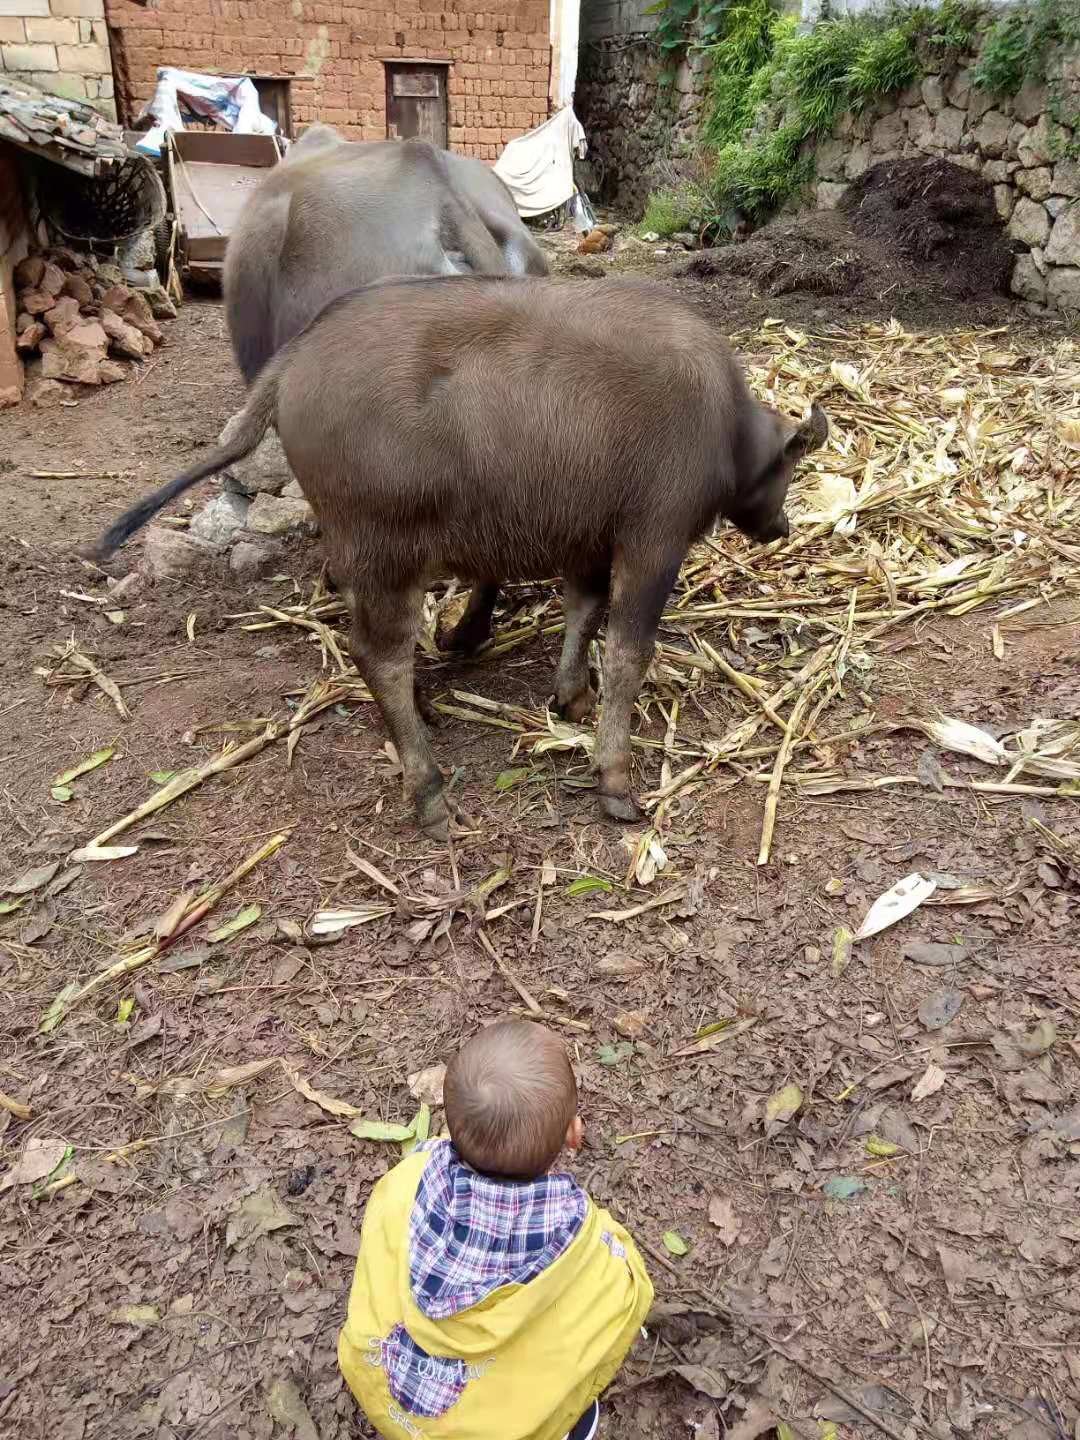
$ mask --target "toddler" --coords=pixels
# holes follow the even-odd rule
[[[424,1145],[375,1185],[364,1216],[358,1261],[338,1353],[342,1371],[355,1397],[381,1436],[458,1440],[592,1440],[599,1423],[598,1396],[613,1378],[639,1331],[652,1299],[652,1286],[632,1240],[611,1216],[595,1207],[571,1175],[552,1171],[564,1146],[576,1152],[584,1138],[575,1080],[564,1045],[552,1032],[531,1022],[505,1022],[480,1031],[449,1064],[443,1100],[450,1139]]]

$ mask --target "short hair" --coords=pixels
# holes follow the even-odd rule
[[[529,1021],[500,1022],[479,1032],[449,1063],[444,1082],[444,1106],[451,1139],[460,1157],[481,1174],[512,1180],[533,1180],[546,1173],[559,1155],[568,1129],[577,1112],[577,1086],[564,1044],[548,1029]]]

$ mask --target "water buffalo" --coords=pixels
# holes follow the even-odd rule
[[[315,125],[292,146],[284,163],[272,169],[245,205],[227,249],[224,282],[227,323],[237,363],[249,385],[272,355],[340,295],[385,276],[472,273],[496,275],[547,275],[545,257],[519,216],[509,190],[486,164],[416,141],[346,142],[327,126]]]
[[[224,444],[119,519],[103,537],[100,553],[107,554],[170,499],[248,453],[274,423],[292,468],[319,518],[328,556],[352,611],[350,649],[383,713],[423,829],[434,838],[447,835],[450,809],[413,692],[414,646],[426,585],[450,574],[473,580],[564,576],[565,639],[553,689],[562,713],[581,721],[593,705],[587,651],[608,608],[603,700],[597,747],[600,807],[610,817],[629,821],[640,814],[629,790],[630,720],[665,602],[690,544],[722,516],[760,542],[786,536],[785,498],[795,463],[828,436],[827,419],[816,405],[802,424],[786,420],[754,399],[727,344],[707,321],[659,285],[611,279],[591,287],[544,279],[512,282],[461,277],[376,284],[333,303],[264,369]]]

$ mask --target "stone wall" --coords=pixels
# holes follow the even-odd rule
[[[581,48],[574,108],[586,131],[589,173],[585,185],[592,197],[639,216],[653,184],[654,163],[670,155],[674,141],[668,103],[661,108],[659,81],[661,70],[659,58],[642,37],[627,39],[602,38],[584,41]]]
[[[154,0],[151,6],[132,0],[108,0],[107,9],[127,119],[132,120],[153,92],[157,67],[164,65],[224,74],[251,73],[292,77],[292,117],[297,129],[316,119],[336,126],[350,140],[387,138],[385,60],[449,60],[447,88],[450,147],[492,161],[507,141],[547,119],[552,52],[548,0],[504,0],[504,11],[476,13],[452,0],[407,0],[390,13],[336,0],[228,0]]]
[[[115,120],[112,67],[103,0],[0,0],[0,70],[46,91],[72,99],[85,100]]]
[[[931,74],[893,100],[885,100],[864,116],[843,115],[832,137],[818,146],[816,200],[820,209],[836,207],[850,182],[872,165],[890,159],[928,153],[978,172],[992,184],[999,212],[1018,251],[1012,279],[1012,290],[1024,300],[1065,309],[1080,309],[1080,163],[1073,156],[1080,145],[1080,130],[1058,124],[1052,113],[1080,116],[1080,57],[1079,53],[1056,56],[1050,68],[1050,86],[1029,84],[1013,98],[995,95],[973,88],[970,71],[976,57],[970,55],[938,74]]]
[[[651,0],[582,0],[581,43],[574,105],[588,137],[590,165],[597,182],[588,189],[596,198],[639,215],[651,190],[665,183],[664,169],[692,147],[695,138],[705,77],[705,57],[695,55],[673,68],[663,63],[658,49],[649,41],[656,17],[645,14]]]

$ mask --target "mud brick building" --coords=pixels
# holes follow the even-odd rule
[[[463,153],[493,161],[507,141],[546,119],[560,92],[557,57],[561,48],[576,68],[576,0],[494,0],[499,10],[475,9],[485,0],[397,0],[391,10],[329,0],[104,0],[120,118],[130,124],[153,91],[157,67],[166,65],[213,73],[252,75],[263,97],[263,106],[291,134],[316,119],[337,126],[348,138],[369,140],[418,135]]]

